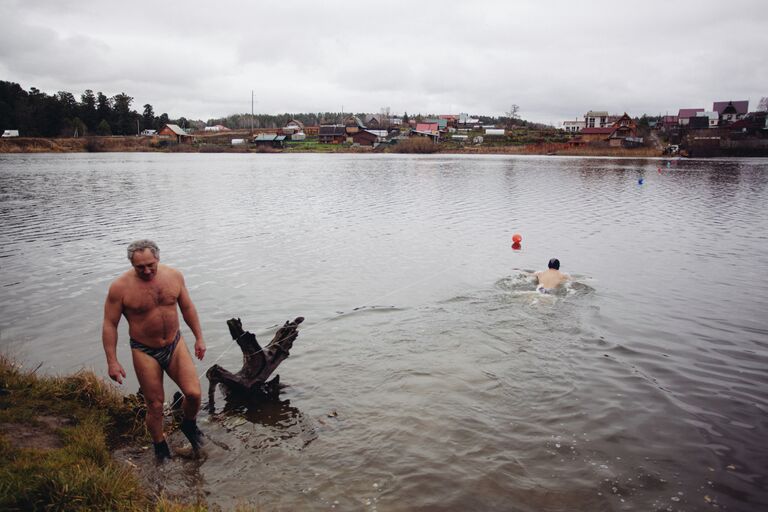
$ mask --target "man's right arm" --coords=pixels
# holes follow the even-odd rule
[[[123,378],[127,375],[117,359],[117,342],[118,334],[117,329],[122,313],[122,294],[118,283],[113,283],[110,287],[104,308],[104,316],[102,332],[102,341],[106,356],[108,367],[108,373],[111,378],[121,384]]]

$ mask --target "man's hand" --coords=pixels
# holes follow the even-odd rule
[[[120,384],[124,383],[122,379],[126,377],[126,373],[123,368],[117,361],[108,365],[108,373],[110,378]]]
[[[198,338],[195,343],[194,346],[195,355],[199,360],[203,360],[206,350],[206,346],[202,338]]]

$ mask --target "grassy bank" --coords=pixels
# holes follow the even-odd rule
[[[83,371],[64,377],[45,377],[24,369],[0,355],[0,511],[56,510],[185,511],[205,510],[199,506],[189,506],[170,502],[147,493],[142,487],[133,469],[113,459],[111,450],[123,445],[146,441],[142,401],[134,395],[126,398],[91,372]]]

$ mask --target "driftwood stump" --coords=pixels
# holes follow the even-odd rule
[[[233,318],[227,321],[231,336],[238,344],[243,354],[243,366],[238,372],[233,373],[216,364],[210,367],[206,373],[209,383],[208,397],[210,410],[214,408],[214,396],[216,385],[221,383],[227,398],[233,394],[244,397],[262,396],[266,398],[276,398],[279,393],[279,375],[267,382],[268,378],[287,357],[292,346],[298,335],[297,327],[303,322],[304,317],[297,317],[293,322],[287,322],[278,329],[270,343],[263,350],[257,341],[255,335],[242,329],[242,321],[238,318]]]

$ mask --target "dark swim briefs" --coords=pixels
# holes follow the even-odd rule
[[[174,339],[170,344],[160,348],[149,347],[130,337],[130,347],[140,351],[154,358],[163,370],[167,370],[171,361],[173,353],[181,335],[180,331],[178,331]]]

